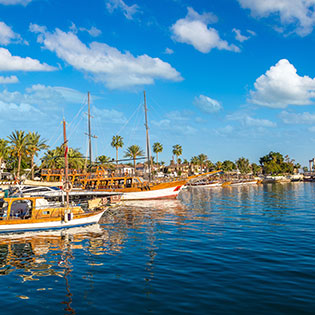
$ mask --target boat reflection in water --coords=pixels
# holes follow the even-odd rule
[[[75,310],[71,307],[72,299],[71,286],[70,286],[73,269],[74,251],[88,251],[87,255],[91,257],[98,255],[107,254],[110,248],[111,253],[116,252],[121,250],[121,244],[123,241],[120,234],[115,233],[104,230],[98,223],[90,226],[72,228],[55,231],[27,232],[23,233],[0,234],[0,276],[8,276],[12,273],[16,274],[21,277],[22,283],[26,283],[30,281],[38,281],[44,277],[58,277],[54,282],[59,282],[61,277],[65,280],[61,285],[61,290],[67,293],[63,294],[64,300],[59,302],[66,305],[64,309],[68,314],[74,314]],[[16,297],[27,300],[31,298],[24,291],[22,286],[22,290],[18,290]],[[56,291],[60,290],[60,286],[56,287],[44,287],[36,288],[37,291]],[[98,266],[93,260],[88,263],[93,266]],[[40,281],[41,285],[46,282]]]

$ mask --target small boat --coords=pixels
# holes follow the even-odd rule
[[[97,223],[107,208],[103,203],[101,198],[92,200],[81,205],[71,205],[65,206],[59,203],[50,203],[45,199],[41,197],[17,197],[13,198],[4,198],[2,206],[0,210],[0,232],[28,231],[33,230],[60,229],[78,226],[82,226]]]
[[[252,185],[256,184],[259,182],[256,180],[242,180],[240,181],[236,181],[231,183],[230,186],[237,186]]]

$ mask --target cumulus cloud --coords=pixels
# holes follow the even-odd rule
[[[19,81],[17,77],[13,75],[8,77],[0,76],[0,84],[9,84],[18,83]]]
[[[21,42],[22,39],[20,35],[14,32],[11,27],[10,27],[3,22],[0,22],[0,44],[3,45],[7,45],[13,42]]]
[[[86,97],[86,95],[76,90],[64,87],[52,86],[48,86],[37,84],[27,88],[26,88],[24,93],[17,91],[11,92],[7,90],[3,90],[0,94],[0,101],[11,103],[20,104],[27,104],[39,106],[42,108],[46,107],[45,108],[54,110],[62,104],[81,104]]]
[[[284,123],[289,124],[315,124],[315,114],[312,114],[308,112],[298,113],[289,112],[285,111],[282,111],[279,116]]]
[[[92,75],[95,80],[104,82],[106,86],[113,89],[118,88],[123,88],[140,85],[153,84],[156,79],[164,79],[172,81],[178,81],[182,80],[180,73],[175,70],[170,64],[165,62],[158,58],[153,58],[145,54],[140,56],[135,57],[129,51],[122,53],[117,49],[104,43],[93,42],[88,46],[81,42],[79,38],[72,32],[66,33],[57,28],[54,33],[47,32],[44,28],[37,25],[31,25],[30,28],[32,32],[39,32],[38,41],[47,49],[56,53],[58,57],[62,59],[76,69]]]
[[[227,116],[227,120],[234,121],[239,121],[243,126],[250,127],[276,127],[276,123],[273,122],[269,120],[265,119],[254,118],[249,115],[245,113],[235,113],[231,115],[229,115]]]
[[[31,121],[35,121],[39,119],[43,114],[40,110],[35,107],[31,105],[26,103],[22,103],[18,104],[10,102],[5,102],[0,100],[0,117],[9,117],[10,122],[11,121],[24,121],[26,120]]]
[[[249,101],[259,105],[275,108],[284,108],[290,105],[308,105],[313,103],[313,99],[315,96],[315,78],[313,79],[307,76],[299,76],[295,67],[286,59],[281,59],[276,65],[271,67],[267,72],[258,78],[254,84],[255,90],[250,91],[250,97]]]
[[[111,13],[117,9],[121,10],[126,18],[130,20],[132,20],[134,15],[139,12],[139,6],[136,4],[129,6],[122,0],[108,0],[106,4],[106,6],[107,10]]]
[[[220,111],[222,108],[221,104],[216,100],[204,95],[200,95],[197,97],[195,97],[194,101],[194,105],[204,112],[209,113],[214,113]]]
[[[295,32],[301,36],[305,36],[312,32],[315,22],[315,14],[314,10],[315,6],[315,0],[280,0],[276,1],[272,0],[238,0],[242,8],[249,9],[254,17],[265,17],[277,15],[280,19],[281,25],[293,27]]]
[[[192,7],[188,7],[188,12],[185,18],[179,19],[175,24],[171,26],[171,30],[173,34],[173,39],[179,42],[189,44],[199,51],[203,53],[207,53],[216,48],[220,50],[227,50],[237,52],[241,51],[236,45],[231,45],[226,41],[221,39],[217,30],[213,28],[208,28],[208,24],[216,22],[217,18],[211,13],[204,13],[201,15],[196,12]]]
[[[26,6],[31,2],[33,1],[31,0],[0,0],[0,4],[5,5],[21,5]]]
[[[12,56],[8,49],[3,48],[0,48],[0,71],[53,71],[57,69],[44,63],[40,63],[38,60],[28,57],[24,58],[17,56]]]
[[[248,35],[249,34],[251,35],[246,36],[240,33],[242,32],[238,29],[234,28],[233,28],[232,32],[236,33],[235,34],[235,37],[237,41],[242,42],[243,42],[251,38],[251,37],[256,35],[256,33],[252,31],[248,30],[247,31]]]

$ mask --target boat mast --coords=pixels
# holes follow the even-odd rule
[[[66,123],[64,118],[63,120],[63,127],[64,143],[64,147],[65,165],[65,178],[64,187],[66,191],[66,206],[69,207],[69,190],[67,186],[69,186],[68,171],[68,144],[66,134]]]
[[[91,169],[92,165],[92,138],[97,138],[97,137],[91,134],[91,117],[92,117],[90,113],[90,92],[88,92],[88,125],[88,133],[85,135],[88,135],[89,139],[89,166]]]
[[[91,136],[91,128],[90,117],[91,119],[90,110],[90,92],[88,92],[88,128],[89,144],[89,163],[91,168],[92,164],[92,153]]]
[[[149,131],[147,115],[147,110],[148,112],[146,101],[146,93],[144,90],[144,104],[145,118],[146,136],[146,147],[148,164],[149,174],[149,182],[151,179],[151,157],[150,146]]]

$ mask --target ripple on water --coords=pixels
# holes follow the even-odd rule
[[[104,215],[99,225],[56,232],[29,233],[0,236],[0,266],[2,301],[2,311],[9,314],[20,314],[21,310],[34,314],[49,314],[134,313],[138,314],[157,313],[200,313],[297,314],[314,312],[315,307],[314,290],[315,276],[314,272],[315,258],[314,244],[315,234],[315,216],[314,209],[315,185],[311,183],[300,184],[271,185],[217,189],[190,189],[180,194],[180,200],[175,201],[133,202],[115,208]]]

